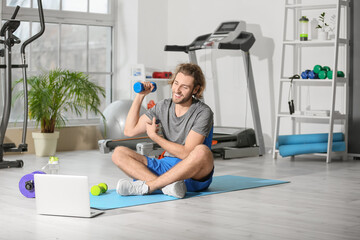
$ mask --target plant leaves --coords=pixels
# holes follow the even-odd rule
[[[41,125],[42,132],[54,132],[55,127],[61,127],[66,125],[67,120],[65,116],[66,111],[74,113],[78,116],[90,111],[99,114],[103,117],[103,115],[99,109],[101,102],[100,96],[105,97],[105,92],[104,88],[90,81],[88,75],[81,72],[72,72],[68,70],[55,69],[45,73],[32,77],[28,79],[29,90],[28,91],[28,97],[29,111],[31,119],[34,119],[37,125]],[[24,96],[21,93],[16,95],[17,99]],[[15,85],[21,83],[22,79],[16,81]]]

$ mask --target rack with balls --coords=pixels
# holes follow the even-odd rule
[[[301,73],[301,78],[304,79],[332,79],[333,77],[333,71],[327,66],[315,65],[312,71],[308,69],[306,70]],[[337,77],[345,77],[345,75],[343,71],[337,71]]]

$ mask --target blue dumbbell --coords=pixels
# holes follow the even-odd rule
[[[316,73],[312,70],[312,72],[311,70],[308,74],[308,77],[311,79],[318,79],[318,74]]]
[[[133,87],[133,88],[136,93],[139,93],[145,90],[144,85],[144,84],[140,82],[136,82]],[[153,92],[155,92],[157,90],[157,86],[155,82],[151,82],[154,87],[152,91]]]
[[[309,72],[311,72],[311,70],[306,70],[301,73],[301,78],[304,79],[308,79],[309,77]]]

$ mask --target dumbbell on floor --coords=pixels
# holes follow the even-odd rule
[[[106,183],[100,183],[100,184],[92,186],[91,189],[91,194],[95,196],[98,196],[104,193],[106,193],[106,192],[108,189],[108,187]]]
[[[144,84],[140,82],[136,82],[133,87],[134,91],[137,93],[143,92],[145,90],[144,85]],[[157,90],[157,86],[155,82],[151,82],[151,84],[152,84],[154,88],[153,88],[152,92],[155,92]]]

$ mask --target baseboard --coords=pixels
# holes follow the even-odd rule
[[[93,150],[98,148],[97,141],[103,138],[98,126],[92,125],[88,126],[74,126],[61,128],[56,130],[60,132],[60,135],[57,146],[57,152],[65,151],[86,150]],[[22,142],[22,128],[10,128],[6,130],[5,139],[4,143],[9,143],[11,142],[17,145]],[[35,154],[34,143],[32,136],[32,132],[37,131],[41,131],[38,129],[28,129],[27,134],[26,142],[28,145],[28,150],[27,154]],[[7,154],[13,154],[11,153],[4,153]]]

